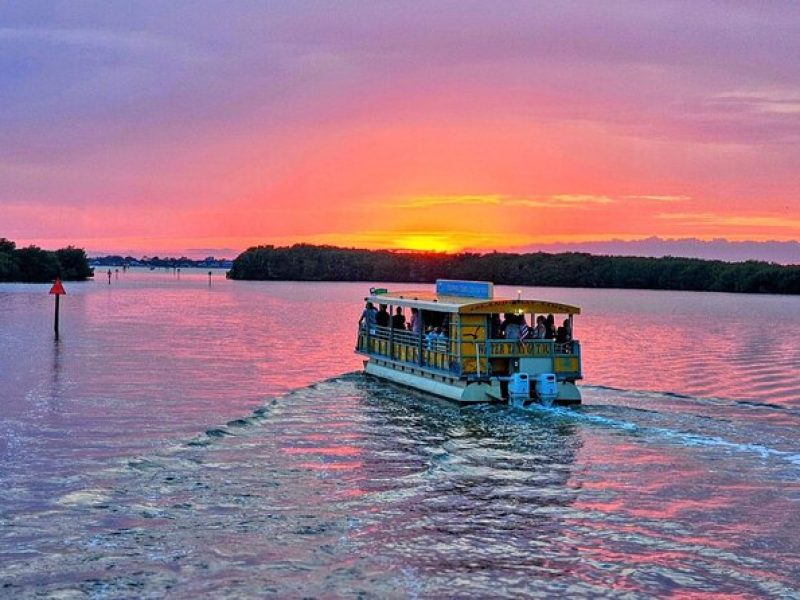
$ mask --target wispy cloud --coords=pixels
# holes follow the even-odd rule
[[[800,16],[793,2],[749,3],[696,0],[688,12],[675,3],[510,2],[499,12],[494,3],[471,3],[468,11],[456,0],[380,3],[339,2],[335,11],[318,10],[308,2],[199,2],[189,11],[182,4],[108,1],[90,3],[0,2],[0,227],[22,239],[51,238],[65,229],[84,238],[171,236],[181,248],[238,247],[235,241],[217,241],[217,233],[248,243],[283,237],[287,242],[319,234],[346,245],[365,239],[374,247],[395,247],[407,229],[410,241],[480,247],[616,235],[723,235],[798,238],[795,207],[800,151],[800,63],[797,58]],[[376,226],[397,230],[361,234]],[[448,232],[416,231],[429,225]],[[721,218],[714,211],[744,218]],[[753,189],[764,199],[754,204]]]
[[[519,206],[541,208],[557,208],[569,205],[573,207],[610,204],[616,200],[607,196],[583,194],[559,194],[525,197],[518,197],[503,195],[450,195],[418,197],[403,199],[394,204],[395,208],[416,209],[450,205],[467,206],[471,205],[506,206]]]
[[[792,115],[800,114],[800,89],[795,88],[785,89],[768,88],[730,92],[717,95],[714,100],[717,104],[756,112]]]
[[[613,198],[603,195],[579,194],[555,194],[557,195],[535,197],[528,199],[510,199],[509,204],[513,205],[540,206],[559,207],[565,205],[603,205],[615,202]]]
[[[779,215],[730,215],[707,212],[700,213],[664,213],[656,216],[660,219],[678,221],[686,225],[692,225],[696,226],[709,225],[739,227],[759,229],[767,228],[788,229],[795,229],[800,230],[800,218],[790,217]]]
[[[411,209],[420,208],[426,208],[434,206],[453,205],[498,205],[506,201],[507,197],[499,195],[443,195],[439,196],[426,196],[402,199],[394,203],[394,207]]]
[[[0,27],[0,42],[25,43],[37,43],[52,46],[67,46],[91,48],[101,51],[115,50],[141,54],[159,55],[167,52],[171,58],[191,60],[207,57],[207,53],[195,46],[179,40],[141,31],[126,31],[105,29],[77,28]]]
[[[457,205],[462,206],[517,206],[539,208],[579,208],[608,205],[625,201],[678,202],[690,200],[689,196],[681,195],[646,194],[638,195],[627,195],[616,197],[608,195],[566,193],[562,194],[540,195],[521,197],[500,194],[450,195],[426,196],[400,199],[392,205],[396,208],[411,209],[429,208],[435,206]]]
[[[415,250],[456,251],[466,248],[492,248],[497,246],[497,235],[491,232],[485,233],[466,230],[405,230],[401,231],[383,230],[370,230],[351,234],[320,234],[306,237],[307,241],[324,244],[332,244],[342,246]],[[520,245],[528,241],[530,236],[522,233],[508,233],[504,238],[503,242],[512,245]]]
[[[635,200],[659,202],[683,202],[691,200],[691,197],[686,195],[627,195],[622,197],[627,200]]]

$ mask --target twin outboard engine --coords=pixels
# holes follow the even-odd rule
[[[509,403],[514,406],[519,407],[524,407],[531,402],[532,398],[531,393],[531,383],[528,373],[515,373],[510,376],[508,384],[508,389]],[[551,406],[558,396],[558,386],[555,374],[551,373],[543,373],[536,376],[534,386],[535,396],[544,406]]]
[[[555,374],[551,373],[543,373],[536,376],[535,387],[536,395],[542,404],[546,406],[551,406],[558,396],[558,386]]]
[[[508,384],[509,403],[513,406],[523,408],[525,404],[530,402],[530,381],[527,373],[513,373],[510,378]]]

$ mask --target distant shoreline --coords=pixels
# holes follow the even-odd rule
[[[759,261],[734,263],[717,260],[668,257],[660,258],[594,255],[586,253],[538,253],[519,254],[494,252],[483,254],[471,253],[447,254],[354,249],[303,244],[287,247],[263,246],[249,248],[234,260],[227,277],[236,280],[306,281],[393,281],[401,283],[432,283],[439,278],[487,280],[499,285],[617,289],[640,289],[800,295],[800,265],[787,266]]]
[[[800,294],[800,265],[783,265],[761,261],[732,262],[682,257],[641,257],[598,255],[578,252],[548,253],[511,253],[505,252],[445,254],[441,253],[359,249],[299,244],[284,247],[262,246],[250,248],[233,260],[208,257],[204,259],[108,256],[87,258],[84,250],[72,247],[49,251],[33,246],[17,249],[14,243],[3,238],[0,242],[0,282],[17,283],[39,283],[53,281],[56,277],[74,281],[86,280],[94,276],[92,267],[133,267],[155,269],[224,269],[231,280],[334,282],[385,282],[430,284],[441,278],[487,280],[499,285],[601,289],[635,289],[796,295]]]
[[[158,258],[160,257],[149,257],[135,258],[131,256],[111,255],[106,256],[89,257],[89,265],[96,267],[143,267],[168,268],[172,269],[181,268],[217,268],[230,269],[234,262],[226,258],[218,259],[212,256],[206,258],[201,260],[196,260],[185,257],[176,258],[170,257]]]

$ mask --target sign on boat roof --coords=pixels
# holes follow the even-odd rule
[[[370,295],[365,299],[376,304],[390,304],[394,306],[416,307],[421,309],[442,312],[467,314],[534,313],[580,314],[580,307],[540,300],[524,299],[494,299],[493,283],[489,282],[449,280],[436,280],[436,291],[404,291],[392,292],[382,288],[370,290]]]

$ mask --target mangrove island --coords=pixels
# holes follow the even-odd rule
[[[348,281],[430,283],[440,278],[457,279],[489,280],[499,285],[675,290],[750,293],[800,294],[800,266],[778,264],[759,261],[733,262],[674,257],[655,258],[595,255],[584,253],[464,253],[454,254],[354,249],[303,244],[297,244],[289,247],[261,246],[249,248],[235,259],[228,275],[231,279],[244,280]]]
[[[56,277],[66,280],[76,281],[85,280],[93,276],[93,272],[88,263],[87,256],[84,250],[70,246],[53,251],[44,250],[34,245],[18,249],[13,241],[0,237],[0,282],[44,283],[53,281]]]

